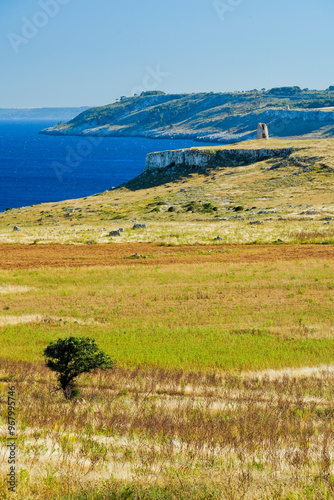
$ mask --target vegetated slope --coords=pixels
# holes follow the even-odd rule
[[[315,192],[315,184],[319,181],[325,186],[327,178],[331,180],[334,173],[334,140],[289,140],[269,139],[271,140],[247,141],[232,145],[205,147],[201,147],[172,151],[152,153],[147,156],[147,164],[142,174],[122,185],[129,190],[143,189],[171,182],[185,181],[185,177],[195,177],[212,175],[214,180],[220,177],[219,186],[229,190],[228,186],[235,185],[235,192],[240,192],[240,188],[245,182],[245,196],[250,200],[259,196],[267,196],[266,189],[270,189],[271,195],[275,195],[273,188],[269,188],[267,181],[276,178],[280,187],[280,193],[277,197],[275,205],[286,198],[286,193],[283,194],[282,188],[300,185],[305,186],[306,178],[308,183],[313,180],[314,184],[308,184],[305,194],[311,197]],[[174,162],[164,168],[159,167],[169,157],[182,159],[183,163]],[[155,162],[158,168],[153,169]],[[262,185],[262,179],[266,184]],[[331,182],[328,186],[330,191]]]
[[[235,152],[238,159],[240,151],[273,150],[273,156],[253,162],[256,155],[251,154],[238,164],[231,160],[231,165],[215,163],[208,168],[203,168],[180,165],[154,170],[145,170],[140,176],[119,187],[81,199],[63,201],[10,210],[0,214],[0,243],[64,243],[83,244],[106,243],[156,242],[169,245],[230,243],[270,243],[280,241],[287,243],[334,243],[334,237],[334,140],[296,141],[270,140],[251,141],[234,145],[193,148],[189,151],[206,152],[219,160],[223,151]],[[132,229],[137,221],[147,227]]]
[[[320,91],[302,90],[298,87],[283,87],[266,91],[256,91],[225,93],[169,94],[161,92],[144,92],[140,96],[128,97],[109,105],[90,109],[82,113],[67,123],[43,130],[44,134],[69,135],[123,136],[138,136],[154,138],[188,138],[199,140],[221,142],[254,139],[258,122],[267,122],[271,136],[284,137],[304,136],[313,138],[330,137],[334,135],[334,90]]]

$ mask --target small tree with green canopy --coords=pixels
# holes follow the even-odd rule
[[[45,364],[53,371],[58,372],[58,380],[60,385],[59,389],[63,391],[65,398],[71,399],[75,385],[74,381],[76,377],[83,373],[88,373],[98,368],[102,370],[111,369],[115,368],[115,362],[105,353],[98,348],[95,340],[87,337],[69,337],[64,339],[60,339],[48,345],[44,351],[44,355],[47,359]]]

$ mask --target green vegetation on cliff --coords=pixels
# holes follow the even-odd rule
[[[82,199],[64,201],[10,210],[0,214],[0,234],[2,243],[69,243],[73,244],[155,242],[165,245],[228,243],[270,243],[283,241],[287,243],[334,243],[333,223],[334,219],[334,140],[297,141],[272,139],[267,141],[251,141],[232,145],[195,148],[186,151],[200,154],[205,152],[218,160],[208,167],[175,165],[175,167],[144,171],[140,176],[117,188]],[[255,160],[252,152],[263,151],[263,147],[273,151],[273,156]],[[229,165],[218,162],[225,150],[233,156]],[[147,224],[146,228],[132,228],[136,222]],[[240,151],[248,151],[248,155],[240,163]],[[14,230],[15,225],[19,227],[20,231]]]

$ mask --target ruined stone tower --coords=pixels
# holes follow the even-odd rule
[[[268,127],[267,125],[263,123],[259,123],[258,125],[257,132],[257,139],[269,139],[269,134]]]

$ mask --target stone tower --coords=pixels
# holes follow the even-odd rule
[[[268,127],[267,125],[263,123],[259,123],[258,125],[257,132],[257,139],[269,139],[269,134]]]

